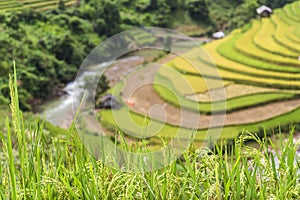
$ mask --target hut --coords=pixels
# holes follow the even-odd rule
[[[225,37],[225,33],[221,31],[213,33],[213,35],[212,35],[214,39],[220,39]]]
[[[271,8],[264,5],[260,6],[260,7],[256,9],[257,14],[261,17],[269,17],[272,13],[273,12]]]
[[[118,109],[120,108],[120,104],[117,101],[115,97],[111,94],[107,94],[103,96],[100,101],[100,108],[107,109]]]

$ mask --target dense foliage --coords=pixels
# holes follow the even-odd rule
[[[8,97],[7,75],[12,67],[12,61],[15,60],[17,65],[20,90],[21,106],[24,109],[30,109],[29,104],[33,104],[52,96],[56,95],[58,90],[66,83],[73,79],[79,66],[87,54],[100,40],[98,36],[93,30],[93,25],[77,16],[75,10],[70,10],[64,13],[57,11],[47,14],[30,10],[25,10],[22,12],[2,16],[2,24],[1,22],[2,33],[0,37],[1,44],[1,65],[0,69],[1,73],[1,82],[2,84],[1,93],[4,97]]]

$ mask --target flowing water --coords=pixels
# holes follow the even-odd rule
[[[73,104],[80,102],[80,98],[84,91],[83,87],[75,87],[79,89],[74,90],[75,82],[69,82],[63,90],[65,94],[57,99],[49,101],[43,104],[38,110],[42,110],[41,116],[47,121],[53,124],[62,128],[67,128],[71,125],[75,111],[73,109]],[[127,73],[134,67],[141,64],[145,61],[144,58],[137,56],[132,56],[125,58],[121,59],[113,63],[110,63],[109,67],[105,72],[106,76],[111,83],[115,82],[122,76]],[[79,86],[85,86],[90,77],[94,77],[97,72],[103,70],[109,63],[103,63],[91,67],[91,72],[84,72],[77,77],[76,82]]]
[[[80,89],[74,90],[74,88],[75,82],[69,82],[63,90],[65,94],[57,99],[47,102],[42,106],[43,112],[42,114],[45,120],[53,124],[62,128],[68,128],[71,124],[73,119],[74,113],[73,108],[73,104],[78,102],[80,101],[80,97],[84,90],[85,89]],[[84,86],[86,83],[87,78],[93,76],[93,73],[87,72],[83,72],[77,79],[77,84]],[[101,64],[96,66],[94,67],[99,69],[103,68],[106,64]]]

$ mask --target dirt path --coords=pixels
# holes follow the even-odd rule
[[[124,88],[122,97],[125,102],[130,101],[134,102],[134,106],[129,107],[134,111],[142,114],[149,115],[152,105],[160,105],[160,108],[165,111],[166,117],[166,121],[171,124],[176,125],[182,124],[182,117],[190,119],[196,119],[200,117],[198,128],[207,128],[211,122],[213,116],[209,115],[200,115],[192,111],[186,110],[182,110],[167,103],[161,99],[159,95],[154,91],[152,83],[153,83],[153,79],[159,67],[154,67],[152,66],[135,72],[131,75],[127,77],[126,84]],[[254,107],[230,113],[226,115],[225,124],[226,125],[244,124],[262,121],[285,113],[291,111],[299,106],[300,106],[300,99],[292,100],[272,103],[262,106]],[[170,55],[159,61],[159,63],[168,61],[168,60],[173,58],[176,55]],[[160,120],[164,120],[164,115],[160,116],[153,116],[154,119]],[[215,126],[222,125],[221,122]]]

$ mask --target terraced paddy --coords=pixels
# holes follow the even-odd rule
[[[200,118],[196,131],[187,126],[183,127],[188,131],[194,131],[196,141],[202,141],[208,138],[206,134],[213,117],[218,116],[222,112],[227,112],[220,138],[231,139],[246,131],[261,133],[262,128],[269,130],[278,131],[277,127],[285,127],[300,122],[300,100],[299,96],[300,92],[300,51],[300,1],[287,5],[282,9],[278,9],[268,18],[256,19],[242,29],[238,29],[233,31],[223,39],[213,41],[198,48],[192,49],[184,54],[185,59],[181,57],[176,57],[168,61],[164,61],[166,68],[155,68],[146,73],[138,73],[133,77],[127,77],[122,88],[122,109],[113,111],[126,119],[132,117],[139,126],[139,128],[131,124],[130,120],[123,124],[119,124],[120,129],[131,134],[139,135],[142,130],[148,130],[147,125],[155,123],[162,127],[157,136],[175,136],[178,126],[182,126],[182,114],[190,119]],[[111,110],[100,110],[101,120],[105,127],[114,131],[118,125],[114,119]],[[201,48],[204,48],[217,68],[223,80],[221,85],[216,83],[216,87],[208,87],[208,82],[219,81],[218,76],[212,71],[213,65],[208,58],[199,53]],[[226,93],[226,105],[222,107],[224,99],[212,99],[211,94],[223,88]],[[165,115],[150,115],[152,105],[158,105]],[[143,81],[153,82],[137,89],[133,93],[130,89],[130,85],[142,85]],[[198,69],[189,62],[196,61],[201,65]],[[217,129],[220,124],[216,124],[209,129]],[[128,100],[133,101],[133,105],[127,106]],[[167,68],[173,69],[177,73],[166,70]],[[179,80],[176,73],[181,75]],[[202,73],[198,74],[200,68]]]
[[[38,10],[43,11],[50,10],[58,8],[58,4],[59,0],[0,0],[0,12],[4,12],[21,11],[21,10],[29,8]],[[65,6],[69,6],[76,5],[78,1],[76,0],[64,0],[64,2]]]

